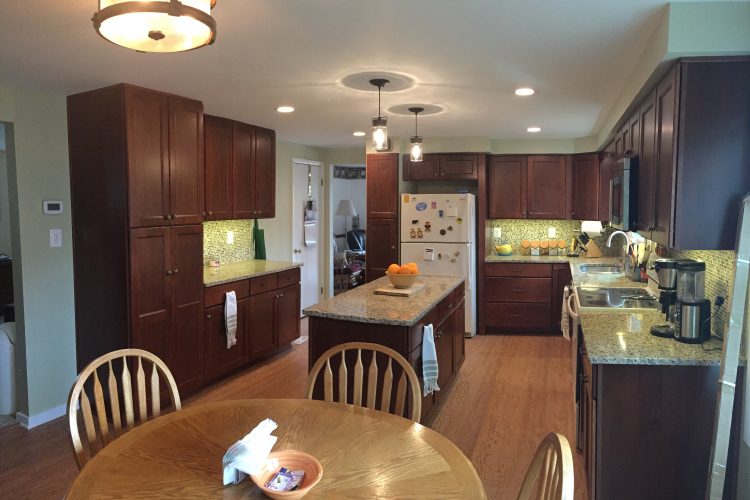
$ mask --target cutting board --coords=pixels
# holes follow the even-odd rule
[[[425,283],[418,283],[407,289],[398,289],[391,285],[375,289],[374,292],[376,294],[392,296],[404,297],[408,297],[412,296],[420,291],[425,287]]]

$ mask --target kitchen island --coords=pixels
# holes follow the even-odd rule
[[[415,370],[422,384],[422,342],[424,325],[433,324],[439,371],[438,384],[442,390],[422,399],[422,423],[428,423],[433,419],[443,395],[463,363],[465,354],[464,343],[464,278],[451,276],[422,276],[418,277],[418,283],[424,283],[424,288],[410,297],[395,297],[375,294],[373,290],[389,285],[387,277],[381,278],[337,296],[323,301],[302,311],[309,317],[309,369],[327,349],[348,342],[372,342],[391,348],[403,356]],[[407,404],[407,415],[411,410],[410,400]],[[318,386],[315,391],[322,393],[322,389]]]

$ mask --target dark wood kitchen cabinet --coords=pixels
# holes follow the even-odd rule
[[[252,320],[253,320],[249,326],[251,340],[250,344],[250,357],[252,361],[272,354],[276,349],[276,333],[278,328],[277,321],[276,305],[277,301],[277,290],[272,290],[267,292],[255,295],[250,298],[250,308]]]
[[[600,173],[599,156],[595,153],[573,155],[571,159],[572,185],[571,218],[579,220],[607,220],[608,214],[601,214],[599,210],[601,193],[599,177]]]
[[[638,160],[638,201],[636,223],[636,230],[645,236],[650,237],[654,226],[655,192],[655,177],[657,153],[657,124],[656,101],[656,91],[653,91],[642,103],[639,110],[641,133],[640,154]]]
[[[403,169],[403,180],[408,181],[440,180],[440,154],[432,154],[424,154],[422,162],[411,162],[409,153],[402,155]]]
[[[555,156],[527,156],[527,186],[528,208],[528,218],[547,219],[568,219],[567,210],[568,206],[566,164],[567,157],[563,155]]]
[[[368,154],[366,158],[367,180],[366,186],[367,192],[367,249],[366,278],[368,282],[383,276],[389,265],[398,261],[398,253],[399,229],[397,216],[399,200],[398,189],[398,153],[381,153],[379,154]]]
[[[502,333],[506,332],[521,333],[547,332],[553,329],[552,321],[552,307],[560,308],[560,304],[552,304],[553,268],[551,264],[485,263],[483,283],[484,322],[488,333]]]
[[[366,264],[367,268],[367,281],[371,281],[384,275],[389,265],[398,261],[398,219],[368,219],[367,224],[367,260]]]
[[[671,224],[673,216],[675,188],[674,183],[676,175],[676,140],[678,101],[679,65],[675,65],[668,75],[656,86],[656,116],[657,156],[654,179],[655,187],[653,222],[650,239],[665,246],[670,246],[670,236]]]
[[[243,123],[207,115],[205,124],[206,162],[206,219],[213,220],[262,218],[273,218],[275,214],[275,131]]]
[[[408,181],[445,180],[451,179],[474,180],[478,179],[478,171],[480,167],[480,155],[463,153],[429,153],[423,155],[423,162],[412,162],[408,154],[402,155],[403,161],[403,180]]]
[[[491,156],[488,165],[488,219],[519,219],[526,218],[527,210],[527,165],[525,156]]]
[[[181,392],[191,393],[202,385],[203,352],[201,338],[202,284],[203,276],[202,253],[202,225],[131,229],[130,246],[131,315],[132,333],[131,346],[152,352],[164,360],[169,366]]]
[[[216,305],[204,309],[204,338],[205,362],[203,368],[206,381],[212,381],[247,364],[249,347],[248,337],[249,309],[249,298],[237,299],[237,321],[236,344],[228,349],[224,313],[224,305]]]
[[[272,354],[282,349],[288,349],[292,341],[300,336],[300,272],[298,268],[278,274],[262,276],[250,280],[250,322],[249,326],[250,346],[250,359],[255,360]],[[289,282],[294,283],[287,286],[279,286]]]

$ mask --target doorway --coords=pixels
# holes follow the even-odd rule
[[[366,198],[366,168],[364,164],[337,164],[329,166],[329,194],[332,240],[331,271],[333,282],[333,295],[343,293],[364,283],[366,262],[366,227],[367,223]]]
[[[302,264],[301,273],[301,310],[320,302],[323,293],[320,269],[322,268],[321,236],[323,232],[323,210],[321,193],[322,189],[322,167],[320,162],[295,159],[293,165],[293,202],[292,206],[293,228],[292,244],[293,248],[293,261]]]

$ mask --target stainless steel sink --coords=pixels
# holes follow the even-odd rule
[[[590,312],[625,311],[654,310],[659,308],[659,303],[657,298],[652,295],[644,288],[607,288],[597,287],[579,286],[575,288],[580,309]]]
[[[589,274],[622,274],[623,270],[622,266],[618,264],[583,264],[579,266],[581,272]]]

